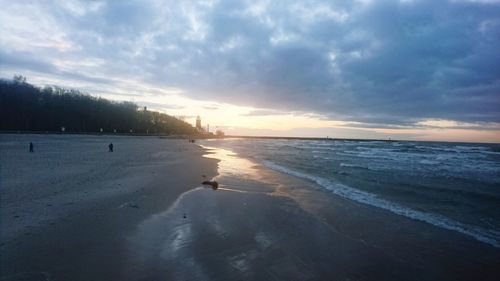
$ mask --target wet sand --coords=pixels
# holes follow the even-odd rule
[[[240,280],[497,280],[500,272],[497,266],[500,256],[499,250],[460,234],[336,197],[307,182],[271,171],[223,150],[214,150],[215,155],[209,156],[220,159],[218,179],[222,186],[216,191],[206,188],[199,188],[183,194],[172,207],[144,221],[129,238],[129,248],[137,254],[131,261],[136,270],[129,274],[130,280]]]
[[[148,138],[116,138],[114,155],[106,154],[108,138],[84,137],[77,146],[60,139],[47,140],[48,144],[59,143],[57,151],[46,152],[56,158],[69,146],[84,147],[85,153],[76,152],[65,160],[39,162],[25,155],[23,147],[2,137],[2,202],[2,267],[1,280],[498,280],[500,253],[498,249],[459,234],[336,197],[311,183],[266,169],[255,163],[223,150],[213,150],[205,157],[201,157],[205,150],[186,142]],[[198,186],[203,173],[209,178],[215,174],[221,186],[216,190]],[[46,168],[47,177],[23,177],[33,166]],[[115,156],[121,147],[126,147],[131,156]],[[3,155],[19,158],[8,160]],[[42,185],[42,190],[30,192]],[[14,172],[20,168],[24,173]]]

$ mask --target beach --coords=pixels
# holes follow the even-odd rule
[[[162,211],[175,201],[181,194],[198,186],[205,175],[211,177],[216,175],[216,161],[201,157],[203,150],[185,140],[174,140],[155,137],[99,136],[75,135],[0,135],[1,173],[0,209],[1,235],[0,253],[1,265],[1,280],[121,280],[123,272],[127,270],[125,236],[143,220],[155,213]],[[29,154],[28,143],[34,142],[34,152]],[[108,152],[108,145],[111,141],[114,145],[114,152]]]
[[[497,280],[500,272],[497,266],[500,259],[500,249],[463,234],[334,195],[311,181],[269,169],[257,161],[240,155],[213,142],[203,140],[193,144],[185,140],[162,139],[157,137],[31,135],[1,135],[1,280]],[[220,184],[217,190],[200,186],[201,180],[215,178]],[[35,153],[28,153],[28,145],[31,140],[35,145]],[[109,142],[114,143],[114,152],[107,152]]]

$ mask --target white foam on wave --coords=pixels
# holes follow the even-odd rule
[[[354,164],[346,163],[342,163],[344,162],[340,163],[340,167],[353,168],[359,168],[366,169],[370,169],[370,168],[363,166]]]
[[[477,154],[481,154],[500,155],[500,153],[498,152],[492,151],[489,147],[481,146],[455,146],[451,148],[449,147],[444,147],[426,146],[422,146],[417,145],[415,148],[432,151],[439,151],[449,153],[468,154],[473,153]]]
[[[460,150],[467,151],[480,151],[489,150],[489,148],[484,146],[462,146],[459,145],[455,146],[455,148]]]
[[[441,163],[437,161],[427,160],[429,159],[424,159],[419,161],[420,164],[429,165],[436,165]]]
[[[435,226],[461,233],[471,237],[477,240],[491,245],[500,249],[500,233],[494,231],[490,231],[477,227],[464,224],[441,215],[414,210],[399,204],[380,198],[374,194],[359,190],[340,183],[335,183],[330,180],[296,171],[287,168],[269,161],[263,161],[265,166],[274,170],[280,172],[301,178],[309,180],[325,188],[335,194],[344,198],[375,207],[390,211],[390,212],[416,220],[425,222]]]

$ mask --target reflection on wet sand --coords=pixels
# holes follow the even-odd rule
[[[235,153],[225,149],[208,148],[210,153],[204,156],[219,159],[218,176],[212,180],[220,183],[217,191],[199,187],[185,193],[166,211],[151,217],[140,225],[135,233],[128,239],[134,271],[128,275],[133,279],[137,278],[165,276],[177,280],[205,280],[214,274],[222,276],[223,281],[255,276],[258,267],[272,256],[283,251],[280,240],[282,223],[276,223],[292,209],[296,208],[292,201],[277,208],[272,202],[280,185],[265,178],[265,173],[258,169],[257,165],[249,160],[237,157]],[[292,271],[298,274],[299,265],[281,260],[275,271],[283,272]],[[259,275],[268,280],[274,273],[271,268]],[[299,226],[290,226],[290,233]],[[301,211],[294,211],[295,215]],[[309,271],[303,268],[304,273]]]
[[[141,224],[134,236],[129,239],[130,250],[134,253],[133,257],[135,268],[140,268],[140,272],[133,273],[134,279],[163,276],[167,279],[178,280],[205,280],[214,279],[219,280],[252,279],[256,276],[262,276],[265,280],[270,278],[272,273],[276,269],[260,270],[267,260],[280,260],[278,256],[284,256],[295,255],[293,253],[279,254],[282,250],[283,236],[275,231],[285,226],[276,223],[286,210],[271,211],[273,208],[268,199],[260,202],[261,194],[248,194],[249,198],[243,197],[234,192],[214,192],[203,189],[196,189],[183,195],[171,209],[156,215]],[[279,271],[293,270],[298,271],[292,264],[288,265],[281,258]],[[287,227],[288,231],[292,232],[293,227]],[[187,214],[187,218],[183,218],[183,213]],[[268,217],[267,213],[274,213]]]
[[[233,191],[237,192],[262,193],[273,196],[283,197],[287,197],[293,200],[297,203],[305,210],[313,214],[316,213],[319,204],[317,196],[311,196],[310,190],[301,188],[307,184],[300,180],[285,176],[275,171],[263,168],[261,165],[244,158],[238,157],[237,153],[227,149],[200,145],[209,151],[204,157],[221,160],[218,164],[218,170],[219,174],[216,178],[224,189],[219,187],[219,190]]]
[[[260,165],[248,159],[240,157],[235,153],[227,149],[199,145],[208,150],[208,153],[203,156],[206,157],[220,160],[218,167],[219,176],[215,178],[228,190],[242,192],[255,192],[266,193],[270,195],[289,196],[289,194],[283,192],[283,185],[280,180],[280,175],[276,172],[261,168]],[[263,188],[263,184],[266,186]]]
[[[338,243],[337,239],[332,239],[332,230],[320,221],[313,218],[288,197],[276,196],[284,193],[280,191],[280,178],[268,171],[259,169],[257,165],[249,160],[240,158],[229,150],[210,148],[210,153],[205,156],[219,159],[219,176],[213,179],[220,183],[220,187],[215,191],[200,187],[185,193],[166,211],[151,217],[140,225],[135,233],[128,239],[134,271],[128,275],[132,279],[148,279],[163,278],[177,280],[232,280],[236,279],[255,280],[265,280],[285,278],[307,279],[321,276],[322,271],[317,268],[318,264],[315,260],[322,259],[321,247]],[[317,241],[311,244],[303,241]]]
[[[243,193],[257,193],[259,192],[254,192],[241,190],[228,188],[219,188],[219,190],[224,191],[234,192]]]
[[[242,178],[254,179],[259,180],[260,174],[253,168],[257,165],[246,158],[237,157],[237,154],[229,150],[220,148],[199,145],[204,148],[209,152],[203,157],[217,159],[221,161],[218,164],[218,171],[221,176],[234,176]]]

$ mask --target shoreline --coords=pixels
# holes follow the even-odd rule
[[[473,227],[443,216],[414,209],[378,197],[374,194],[359,191],[349,186],[339,183],[331,183],[326,179],[305,174],[296,171],[290,170],[274,163],[263,163],[262,165],[269,169],[301,179],[311,183],[329,192],[333,195],[345,200],[357,202],[363,206],[369,206],[378,209],[384,210],[396,215],[405,217],[415,221],[420,221],[439,228],[456,232],[472,238],[482,243],[485,243],[500,250],[500,246],[494,236],[485,230],[481,231],[478,227]],[[333,185],[339,186],[341,190],[338,190],[331,187]]]
[[[233,151],[226,151],[219,155],[219,172],[223,178],[225,174],[230,182],[236,178],[245,177],[249,180],[265,181],[272,191],[264,192],[260,195],[283,198],[292,200],[298,209],[305,211],[310,215],[309,219],[320,223],[331,231],[332,237],[339,236],[352,242],[351,246],[356,248],[356,244],[365,245],[364,250],[377,249],[376,259],[383,259],[387,256],[391,257],[380,264],[381,268],[389,264],[401,270],[400,276],[392,276],[388,273],[382,273],[379,278],[375,278],[369,274],[359,279],[377,280],[495,280],[496,276],[500,276],[500,270],[495,267],[500,257],[500,251],[491,245],[459,232],[438,227],[429,223],[402,216],[383,209],[353,201],[331,193],[323,187],[313,182],[287,174],[272,170],[263,164],[247,159],[239,159],[247,164],[239,164],[254,170],[246,174],[236,173],[229,167],[235,165],[234,160],[229,158],[242,158]],[[342,272],[329,273],[318,270],[325,277],[339,276]],[[247,190],[244,184],[239,184],[239,190]],[[331,260],[344,258],[333,254]],[[224,170],[225,160],[229,166]],[[330,239],[325,239],[324,243],[328,244]],[[291,214],[302,211],[292,210]],[[361,262],[366,262],[366,258],[362,258]],[[415,275],[407,274],[413,271]],[[379,264],[379,260],[372,264]]]
[[[198,188],[185,193],[170,208],[145,220],[129,238],[130,248],[139,253],[139,258],[132,259],[132,264],[141,270],[129,272],[130,280],[166,278],[176,280],[330,280],[334,279],[365,280],[494,280],[500,273],[496,265],[500,257],[498,249],[461,234],[394,214],[388,211],[354,202],[331,194],[313,183],[268,169],[260,164],[239,156],[232,151],[213,147],[204,147],[209,150],[205,157],[219,159],[218,190]]]

